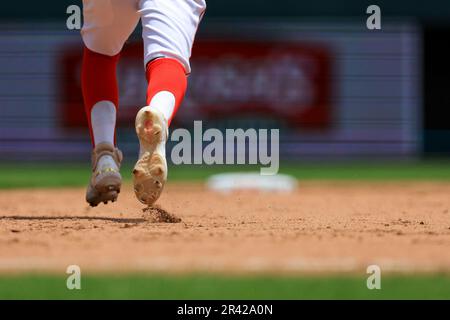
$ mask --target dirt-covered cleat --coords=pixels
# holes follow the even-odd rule
[[[165,151],[165,145],[168,135],[168,129],[167,120],[164,115],[154,108],[148,106],[141,109],[137,114],[135,123],[136,131],[140,144],[140,150],[139,159],[136,164],[133,171],[133,179],[135,195],[140,202],[147,205],[151,205],[155,203],[161,194],[167,179],[167,165]]]
[[[116,148],[111,144],[107,143],[99,143],[92,152],[92,173],[86,194],[86,201],[93,207],[97,206],[98,204],[102,202],[106,204],[110,201],[116,201],[121,188],[122,178],[119,171],[122,160],[122,154],[120,150]]]

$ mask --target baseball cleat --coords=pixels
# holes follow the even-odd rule
[[[155,109],[148,106],[141,109],[137,114],[135,123],[136,131],[140,144],[140,151],[139,158],[133,170],[133,179],[135,195],[140,202],[147,205],[151,205],[155,203],[161,194],[167,179],[167,171],[168,171],[165,152],[165,145],[168,135],[168,128],[167,121],[162,113]]]
[[[112,144],[106,143],[101,143],[96,146],[92,152],[92,173],[86,194],[86,201],[93,207],[97,206],[98,204],[102,202],[106,204],[110,201],[115,202],[120,192],[122,179],[119,170],[123,157],[121,151],[113,146]]]

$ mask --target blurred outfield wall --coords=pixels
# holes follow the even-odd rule
[[[322,21],[314,19],[309,21],[284,23],[280,21],[226,22],[209,22],[205,28],[201,28],[194,48],[188,94],[173,125],[190,129],[194,120],[203,120],[204,127],[231,128],[280,128],[280,147],[281,159],[306,159],[380,157],[417,157],[421,151],[421,29],[411,20],[385,21],[382,32],[368,31],[361,22],[348,20]],[[82,43],[78,32],[66,30],[64,24],[52,23],[34,25],[6,23],[2,25],[0,33],[0,160],[80,160],[89,158],[90,144],[84,116],[79,83]],[[136,33],[125,47],[119,69],[121,100],[119,119],[119,144],[126,154],[136,157],[137,143],[133,128],[133,118],[136,111],[145,101],[145,81],[141,55],[140,36]]]

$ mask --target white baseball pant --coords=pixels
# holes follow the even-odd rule
[[[190,67],[189,60],[194,39],[198,26],[206,8],[206,0],[83,0],[83,12],[84,22],[81,32],[86,47],[95,52],[110,56],[118,54],[122,49],[125,42],[134,30],[139,20],[142,20],[142,35],[144,43],[144,65],[155,58],[164,57],[177,59],[185,68],[186,73],[190,73]]]

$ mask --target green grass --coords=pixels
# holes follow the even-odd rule
[[[280,173],[289,174],[301,180],[425,180],[450,181],[450,162],[424,162],[358,163],[339,163],[331,164],[321,163],[317,164],[307,163],[296,164],[288,163],[280,165]],[[89,164],[67,164],[51,165],[47,164],[25,165],[13,164],[0,164],[0,188],[64,187],[77,186],[84,186],[89,179]],[[171,166],[169,170],[169,180],[174,181],[200,181],[216,173],[240,171],[256,171],[260,168],[256,166],[206,166],[183,165],[179,166]],[[122,173],[126,181],[130,179],[132,166],[128,164],[123,166]]]
[[[0,275],[0,299],[450,299],[450,275],[441,275],[397,275],[383,276],[381,284],[381,290],[368,290],[366,286],[366,278],[348,275],[340,276],[233,276],[205,275],[105,275],[100,276],[90,275],[82,276],[81,285],[81,290],[67,290],[66,285],[66,277],[52,275]]]

